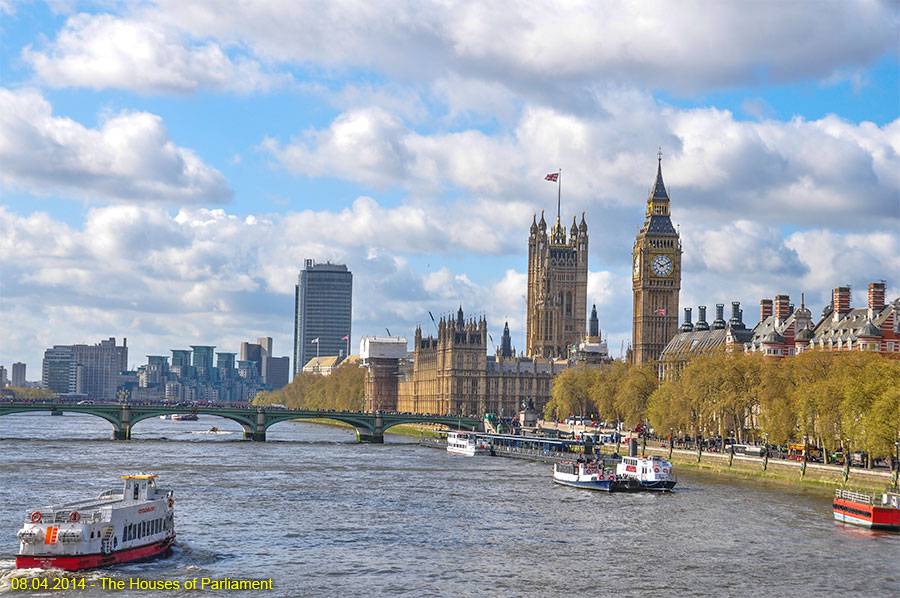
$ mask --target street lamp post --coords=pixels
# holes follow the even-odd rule
[[[697,462],[700,463],[702,455],[702,427],[698,427],[698,433],[696,438],[697,446]]]
[[[843,479],[846,484],[849,476],[850,463],[851,459],[850,450],[850,439],[847,437],[845,447],[844,461],[845,461],[843,473]]]
[[[804,444],[802,457],[801,472],[801,478],[805,476],[805,473],[807,465],[808,443],[808,435],[804,435]]]
[[[768,462],[769,454],[769,433],[765,433],[765,440],[764,457],[763,470],[766,471]]]
[[[900,482],[900,461],[900,441],[898,441],[894,443],[895,445],[895,457],[893,470],[892,475],[892,484],[895,491],[899,490],[898,482]]]
[[[673,428],[669,427],[669,446],[668,457],[671,462],[672,457],[673,445]]]

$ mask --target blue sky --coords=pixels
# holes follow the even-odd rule
[[[463,308],[487,315],[492,335],[509,319],[515,345],[522,345],[527,232],[534,212],[555,210],[555,187],[542,176],[563,168],[563,217],[585,211],[591,237],[589,303],[597,303],[601,327],[614,353],[631,335],[630,251],[662,145],[663,170],[685,246],[681,306],[741,301],[746,315],[755,316],[759,299],[784,292],[821,310],[834,286],[852,284],[860,305],[867,283],[886,278],[890,297],[900,296],[900,81],[897,2],[761,3],[749,14],[740,2],[557,3],[397,2],[376,8],[343,1],[242,3],[225,12],[213,1],[83,2],[0,2],[0,246],[1,364],[26,361],[29,380],[38,378],[41,353],[54,343],[95,342],[110,336],[128,337],[132,365],[173,348],[205,343],[236,352],[241,341],[272,335],[278,355],[291,353],[293,286],[304,258],[342,261],[355,273],[353,339],[387,329],[408,336],[432,314]]]

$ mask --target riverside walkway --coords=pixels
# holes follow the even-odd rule
[[[442,425],[456,429],[481,430],[483,425],[481,418],[380,412],[296,410],[258,406],[245,407],[175,406],[150,404],[98,403],[77,405],[59,402],[0,402],[0,416],[33,412],[53,412],[80,413],[100,417],[113,425],[113,438],[117,440],[130,440],[132,427],[143,420],[167,415],[186,414],[211,415],[236,421],[244,429],[244,438],[255,441],[265,441],[267,428],[277,423],[290,420],[308,420],[325,419],[342,422],[354,427],[360,442],[383,443],[385,431],[394,426],[402,424],[423,423]]]

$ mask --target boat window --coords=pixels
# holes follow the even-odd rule
[[[139,488],[138,484],[134,483],[133,494],[133,500],[137,500],[139,496]]]
[[[129,531],[128,526],[125,526],[123,533],[123,542],[125,542],[129,541]],[[90,537],[93,537],[93,533],[92,536]]]

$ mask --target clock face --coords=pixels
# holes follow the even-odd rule
[[[653,258],[651,265],[653,273],[660,277],[668,276],[673,271],[673,264],[670,257],[663,255],[658,255]]]

